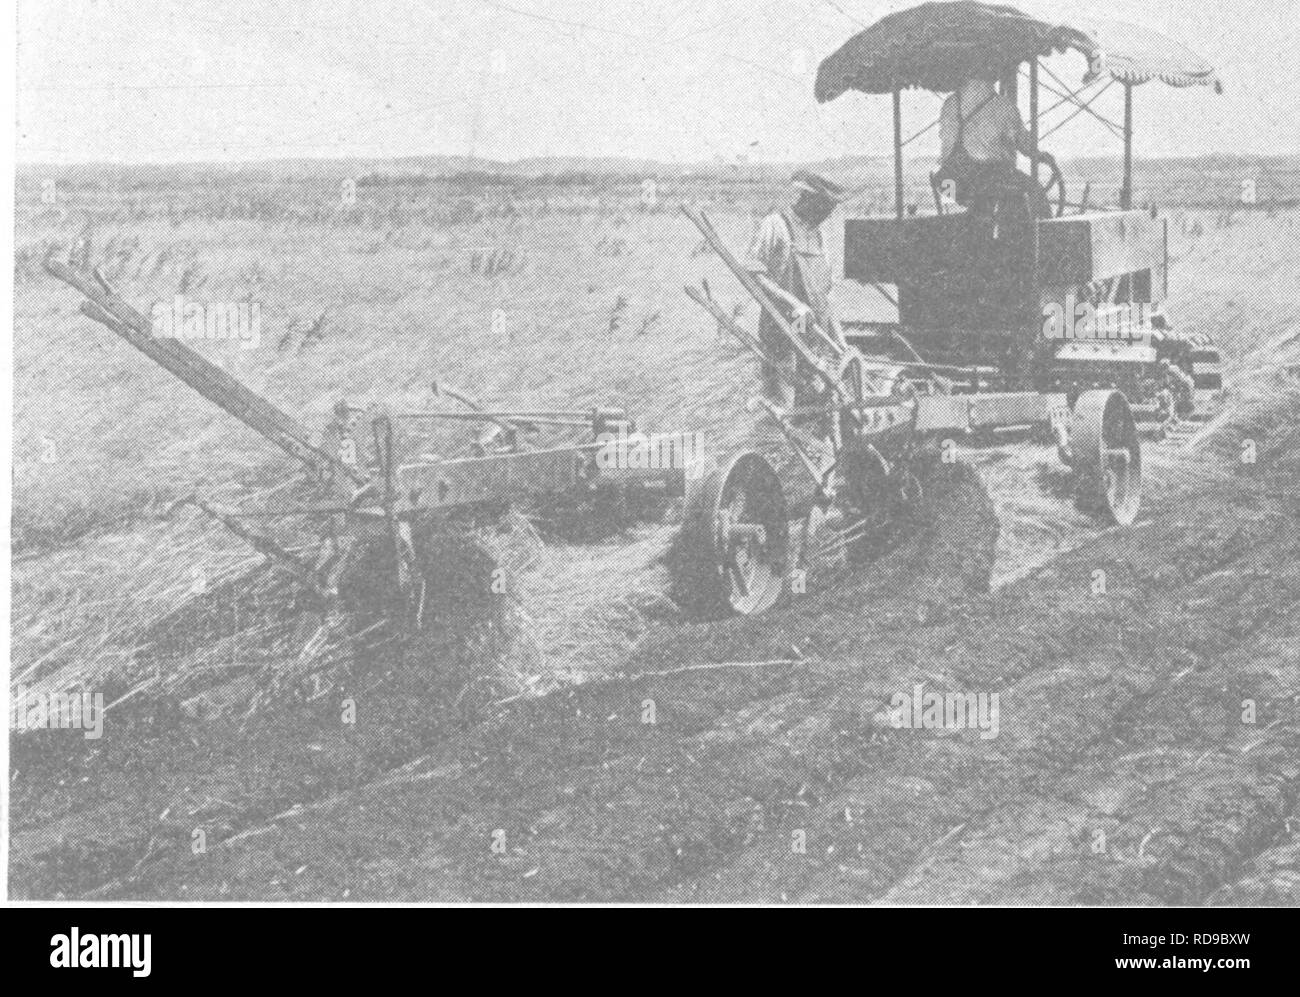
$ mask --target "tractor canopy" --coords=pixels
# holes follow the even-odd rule
[[[1064,21],[1041,19],[1012,7],[964,0],[930,2],[889,15],[855,35],[819,65],[814,92],[819,103],[831,100],[850,90],[879,95],[917,86],[940,94],[954,91],[971,78],[999,79],[1020,64],[1066,50],[1078,51],[1089,60],[1089,79],[1106,74],[1129,86],[1156,78],[1175,86],[1208,85],[1222,92],[1214,68],[1181,45],[1153,31],[1128,25],[1073,16]]]
[[[1210,86],[1217,93],[1222,93],[1223,87],[1213,66],[1177,42],[1153,30],[1121,22],[1072,16],[1071,24],[1089,35],[1097,52],[1085,83],[1099,75],[1107,75],[1124,84],[1135,85],[1155,79],[1175,87]]]

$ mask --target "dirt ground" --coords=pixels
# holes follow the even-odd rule
[[[1011,444],[935,471],[923,507],[898,544],[867,570],[827,569],[801,594],[761,619],[655,621],[611,674],[538,697],[486,705],[455,696],[447,683],[467,667],[459,643],[423,650],[440,668],[416,667],[399,654],[378,663],[370,683],[241,722],[195,718],[169,701],[142,696],[112,718],[115,732],[85,753],[65,754],[50,738],[13,739],[10,891],[14,898],[1047,904],[1300,904],[1300,346],[1294,261],[1268,284],[1267,300],[1238,305],[1230,276],[1285,219],[1191,249],[1217,261],[1183,297],[1186,320],[1229,343],[1229,416],[1195,449],[1148,445],[1148,495],[1137,525],[1102,531],[1067,504],[1042,500],[1060,486],[1032,449]],[[998,732],[897,729],[887,717],[891,696],[925,690],[999,694]],[[343,698],[355,699],[356,723],[342,723]]]

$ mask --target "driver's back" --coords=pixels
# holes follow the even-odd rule
[[[958,90],[945,99],[940,114],[941,159],[948,161],[957,144],[958,136],[966,153],[977,162],[1015,164],[1016,149],[1022,145],[1024,126],[1017,109],[1009,98],[996,92],[991,81],[975,79],[968,81]]]

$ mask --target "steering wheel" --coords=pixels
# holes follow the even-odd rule
[[[1040,184],[1040,188],[1049,211],[1049,216],[1060,218],[1064,215],[1065,206],[1066,188],[1062,172],[1054,157],[1047,153],[1039,153],[1038,161],[1046,163],[1052,172],[1049,178],[1045,183]],[[1056,190],[1055,204],[1053,205],[1052,189]]]

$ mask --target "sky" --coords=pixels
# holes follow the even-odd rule
[[[19,162],[175,162],[450,154],[510,160],[538,156],[619,156],[666,161],[806,161],[845,155],[888,155],[891,139],[889,99],[853,93],[821,106],[811,95],[817,63],[865,25],[913,3],[825,0],[266,0],[18,0],[18,155]],[[1068,5],[1028,0],[1021,9],[1119,19],[1161,31],[1216,65],[1226,93],[1143,84],[1135,94],[1138,156],[1300,152],[1300,0],[1076,0]],[[1059,155],[1111,154],[1119,147],[1104,127],[1084,114],[1044,144]],[[936,96],[911,90],[903,105],[907,135],[929,123],[939,109]],[[1065,82],[1077,87],[1086,67],[1080,55],[1066,55],[1049,64]],[[1097,108],[1112,119],[1121,116],[1120,90],[1111,88]],[[938,135],[930,131],[914,145],[920,153],[934,152]]]

